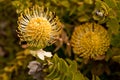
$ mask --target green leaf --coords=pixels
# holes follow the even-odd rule
[[[52,61],[53,61],[53,64],[50,66],[51,68],[48,68],[52,70],[48,70],[51,71],[46,77],[51,79],[57,78],[59,76],[59,70],[57,69],[58,68],[58,65],[59,63],[58,62],[59,62],[58,56],[56,55],[54,56]],[[53,65],[53,66],[52,65]],[[52,67],[51,66],[52,66]]]
[[[70,6],[70,3],[66,0],[64,0],[60,2],[60,4],[67,8],[71,7]]]
[[[120,31],[119,34],[116,35],[112,35],[111,44],[113,47],[120,47]]]
[[[118,34],[120,26],[118,20],[115,18],[111,19],[109,19],[107,23],[107,27],[110,29],[108,29],[111,33],[115,34]]]
[[[69,72],[66,76],[65,80],[73,80],[73,74]]]
[[[69,71],[73,72],[77,72],[77,63],[74,61],[72,61],[71,65],[69,67]]]
[[[115,8],[116,6],[117,5],[115,0],[104,0],[105,2],[105,4],[106,2],[108,6],[112,8]]]
[[[75,75],[74,73],[74,80],[87,80],[82,73],[78,72],[77,71]]]
[[[91,16],[89,16],[85,14],[81,16],[78,18],[78,21],[82,22],[89,21],[90,17]]]
[[[100,80],[100,78],[98,76],[92,75],[92,80]]]
[[[119,63],[120,65],[120,55],[116,56],[114,56],[113,55],[112,60]]]
[[[55,66],[51,72],[50,71],[50,75],[49,73],[46,77],[52,79],[56,78],[53,76],[56,76],[57,72],[56,67],[58,66]]]
[[[113,54],[111,49],[108,49],[108,50],[105,57],[105,61],[109,61],[109,60],[112,56]]]
[[[93,4],[93,0],[85,0],[83,1],[87,4]]]
[[[51,68],[47,68],[52,70],[48,70],[48,74],[49,73],[46,77],[46,78],[54,80],[86,80],[86,79],[83,75],[82,73],[78,72],[77,66],[77,62],[76,61],[72,61],[69,59],[67,59],[67,63],[64,59],[58,57],[56,54],[53,56],[52,62],[53,64],[49,66]]]
[[[68,72],[68,66],[66,62],[62,59],[60,59],[59,62],[60,67],[58,69],[61,71],[59,72],[64,72],[62,73],[67,72]]]

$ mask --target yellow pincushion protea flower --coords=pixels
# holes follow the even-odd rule
[[[75,29],[72,36],[71,40],[71,44],[73,48],[74,53],[79,55],[84,58],[91,59],[95,59],[100,56],[103,56],[109,47],[110,43],[110,39],[108,34],[107,31],[103,28],[104,27],[100,25],[95,23],[88,23],[81,25],[75,28]]]
[[[23,13],[21,13],[20,17],[18,19],[18,29],[17,33],[18,31],[18,35],[20,38],[21,43],[22,41],[26,41],[28,47],[32,49],[40,49],[50,45],[50,44],[54,43],[57,38],[58,38],[62,28],[61,24],[58,18],[55,14],[55,13],[48,11],[48,9],[43,7],[40,7],[36,5],[35,7],[34,5],[34,7],[30,9],[26,9]]]

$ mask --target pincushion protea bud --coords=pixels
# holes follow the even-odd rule
[[[76,27],[73,33],[71,40],[71,44],[73,48],[74,53],[79,55],[84,58],[91,59],[95,59],[100,56],[103,56],[109,47],[110,43],[110,39],[108,33],[107,34],[107,30],[104,29],[103,26],[100,25],[95,23],[86,23],[81,25],[77,27]]]
[[[58,38],[62,28],[61,24],[58,18],[55,14],[55,13],[48,11],[48,9],[43,7],[40,7],[36,5],[34,6],[32,6],[34,7],[30,9],[26,9],[23,13],[22,12],[19,18],[18,19],[18,29],[17,33],[18,31],[18,36],[20,37],[20,41],[23,42],[23,41],[27,42],[27,46],[32,49],[40,49],[50,45],[50,44],[54,43],[57,38]]]

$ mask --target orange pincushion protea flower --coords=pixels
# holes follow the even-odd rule
[[[27,46],[32,49],[39,49],[47,47],[45,46],[49,46],[49,45],[54,43],[57,38],[58,38],[60,33],[62,29],[61,23],[60,22],[58,18],[55,14],[55,13],[48,11],[49,10],[43,7],[40,7],[36,5],[37,6],[35,6],[31,9],[26,9],[21,15],[18,19],[18,29],[17,33],[18,31],[18,35],[20,38],[21,43],[22,41],[26,41],[27,42]]]
[[[71,40],[71,44],[73,48],[74,53],[81,56],[81,57],[89,59],[89,58],[94,59],[95,59],[100,56],[104,55],[107,50],[108,49],[110,44],[110,40],[109,36],[107,32],[103,27],[103,26],[100,25],[95,23],[87,23],[82,25],[81,25],[75,28],[75,29],[72,36]]]

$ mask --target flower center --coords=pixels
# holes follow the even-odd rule
[[[39,17],[37,18],[32,18],[28,24],[26,28],[26,32],[28,39],[29,37],[29,42],[33,42],[33,45],[32,45],[28,45],[30,46],[34,46],[34,45],[37,46],[43,47],[46,43],[47,45],[49,40],[50,40],[50,36],[51,30],[52,30],[51,25],[48,20],[44,18]]]
[[[105,53],[109,47],[110,43],[110,39],[108,34],[107,32],[101,25],[93,23],[87,23],[82,25],[81,25],[78,27],[76,27],[74,32],[73,33],[71,40],[71,44],[73,47],[73,49],[74,53],[80,55],[82,57],[90,59],[89,58],[97,59],[95,58],[103,55],[105,55]]]

